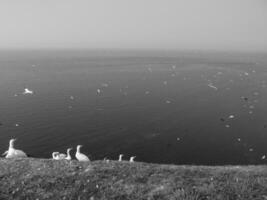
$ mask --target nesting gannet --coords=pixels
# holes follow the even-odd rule
[[[59,160],[62,160],[66,158],[67,156],[67,155],[63,153],[59,153],[58,156]]]
[[[118,161],[121,162],[122,160],[123,154],[120,154],[119,157]]]
[[[67,151],[67,157],[64,158],[67,160],[71,160],[72,159],[70,153],[70,152],[72,149],[73,148],[68,148]]]
[[[137,156],[134,156],[130,157],[129,163],[130,162],[134,162],[134,160],[136,157]]]
[[[90,161],[90,159],[84,154],[80,153],[80,149],[82,146],[83,145],[79,145],[78,144],[77,149],[75,156],[76,157],[78,161]]]
[[[59,152],[53,152],[52,155],[52,159],[56,160],[60,160],[58,154],[59,156]]]
[[[21,150],[18,150],[14,148],[14,143],[16,139],[11,139],[9,142],[9,149],[4,153],[2,154],[7,156],[4,157],[7,158],[25,158],[27,157],[26,153]]]
[[[33,91],[28,89],[29,88],[25,88],[23,93],[24,95],[27,94],[33,94]]]

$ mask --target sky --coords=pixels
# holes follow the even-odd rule
[[[0,0],[0,48],[110,48],[132,48],[136,49],[140,48],[157,49],[193,49],[238,50],[267,51],[267,0],[22,0]]]

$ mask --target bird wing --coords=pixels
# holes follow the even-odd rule
[[[18,157],[27,157],[26,153],[21,150],[15,150],[14,153],[15,156]]]
[[[3,156],[8,154],[8,150],[6,151],[2,154]]]
[[[76,158],[80,161],[90,161],[90,159],[85,155],[81,153],[77,155]]]
[[[64,159],[68,156],[67,155],[62,153],[58,155],[59,159]]]

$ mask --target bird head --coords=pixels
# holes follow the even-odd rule
[[[133,161],[136,157],[137,156],[132,156],[131,158],[130,156],[130,161]]]
[[[53,152],[52,155],[53,158],[58,155],[59,155],[59,152]]]

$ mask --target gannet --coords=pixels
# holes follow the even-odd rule
[[[70,152],[72,149],[73,148],[68,148],[67,151],[67,157],[64,158],[67,160],[71,160],[72,159],[70,153]]]
[[[7,158],[25,158],[27,157],[26,153],[21,150],[18,150],[14,148],[14,143],[16,139],[11,139],[9,142],[9,149],[5,152],[2,154],[7,156],[4,157]]]
[[[24,95],[27,94],[33,94],[33,91],[28,89],[29,88],[25,88],[23,93]]]
[[[56,160],[60,160],[58,154],[59,156],[59,152],[53,152],[52,155],[52,159]]]
[[[130,162],[134,162],[134,160],[136,157],[137,156],[134,156],[130,157],[129,163]]]
[[[123,154],[120,154],[119,157],[118,161],[121,162],[122,160]]]
[[[62,160],[66,158],[67,156],[67,155],[63,153],[59,153],[58,156],[59,160]]]
[[[80,153],[80,149],[82,146],[83,145],[79,145],[78,144],[77,149],[75,156],[76,157],[78,161],[90,161],[90,159],[84,154]]]

